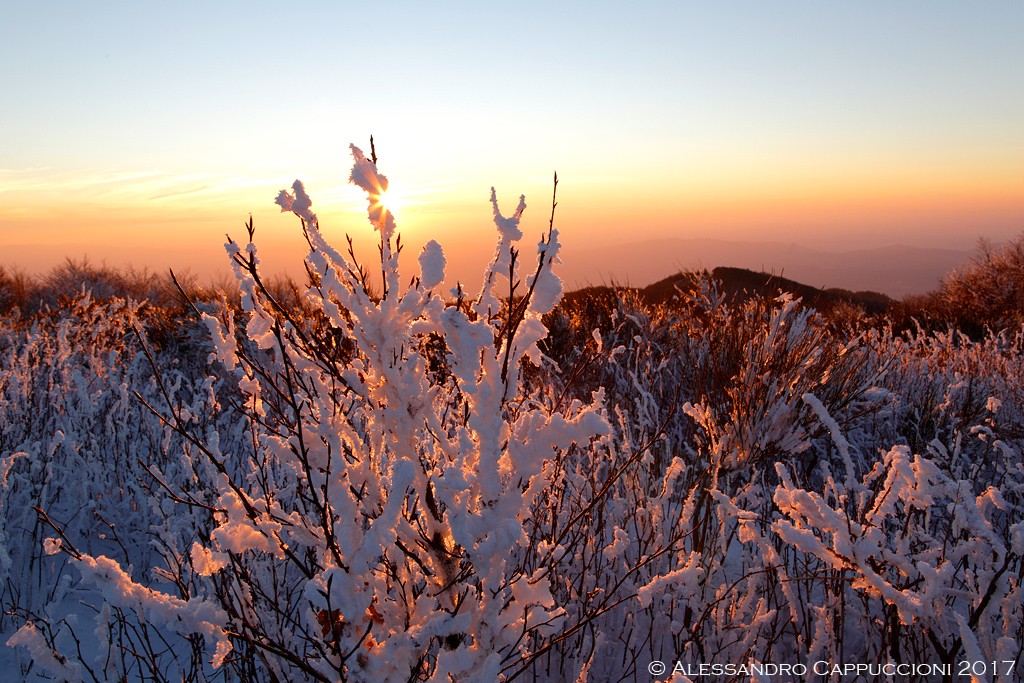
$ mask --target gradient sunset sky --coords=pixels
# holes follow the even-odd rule
[[[243,223],[252,212],[262,253],[273,268],[302,272],[297,218],[280,214],[272,199],[296,178],[304,180],[329,239],[356,235],[373,255],[364,202],[347,184],[350,141],[367,149],[373,133],[382,170],[406,199],[397,221],[412,251],[433,237],[446,246],[456,278],[473,280],[494,243],[488,198],[492,184],[507,211],[526,193],[525,232],[532,243],[548,223],[552,170],[560,173],[558,225],[568,260],[576,250],[665,237],[705,237],[792,242],[830,250],[897,243],[969,249],[980,236],[1000,241],[1024,232],[1024,2],[680,2],[646,3],[57,2],[42,0],[6,6],[0,44],[0,263],[38,272],[68,256],[161,269],[227,272],[223,233],[244,238]]]

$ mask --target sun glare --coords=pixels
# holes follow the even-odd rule
[[[394,187],[389,187],[388,190],[377,196],[377,201],[385,210],[390,211],[397,219],[403,207],[403,203],[401,195]]]

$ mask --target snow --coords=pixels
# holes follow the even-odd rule
[[[294,213],[302,219],[305,225],[312,226],[317,224],[316,215],[311,211],[312,201],[306,192],[304,185],[300,180],[295,180],[293,184],[291,193],[285,190],[280,191],[275,201],[281,208],[281,212],[290,212]]]
[[[177,632],[182,634],[199,633],[214,641],[216,645],[211,662],[214,667],[219,667],[231,650],[231,643],[224,630],[227,624],[227,615],[222,609],[211,602],[196,598],[186,601],[158,592],[134,582],[115,561],[104,556],[95,557],[83,556],[73,562],[81,574],[83,581],[96,586],[105,602],[117,607],[128,609],[136,609],[147,615],[149,621],[170,625]]]
[[[637,600],[642,608],[649,608],[655,599],[664,597],[685,602],[693,596],[698,590],[698,581],[704,572],[697,562],[697,556],[693,555],[688,560],[685,565],[667,573],[656,577],[637,591]]]
[[[366,191],[368,199],[368,218],[376,230],[380,231],[383,239],[389,240],[395,231],[395,223],[393,215],[380,201],[380,197],[386,193],[389,185],[386,176],[379,174],[376,167],[372,161],[366,157],[358,147],[351,144],[350,148],[354,162],[349,181]]]
[[[70,683],[82,680],[82,668],[78,663],[70,662],[53,651],[41,633],[32,623],[28,622],[6,641],[6,646],[11,647],[23,647],[27,649],[34,663],[50,674]]]
[[[446,260],[441,245],[434,240],[430,240],[424,246],[419,258],[421,285],[427,289],[433,289],[443,282],[445,275]]]

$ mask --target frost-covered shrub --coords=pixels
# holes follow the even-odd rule
[[[100,303],[85,293],[62,309],[36,315],[33,320],[5,319],[0,380],[0,517],[3,551],[0,555],[4,629],[29,622],[12,644],[24,644],[38,661],[40,652],[53,648],[84,653],[82,660],[61,674],[118,678],[131,671],[141,675],[140,662],[150,653],[152,667],[173,677],[174,652],[162,662],[144,626],[102,604],[88,587],[75,581],[77,559],[84,553],[103,554],[147,573],[152,566],[166,573],[175,566],[167,547],[168,511],[188,517],[188,508],[175,508],[158,483],[162,473],[182,482],[191,478],[179,468],[190,447],[169,431],[145,404],[169,399],[182,406],[192,403],[189,394],[203,384],[195,366],[187,368],[182,355],[168,360],[162,371],[163,386],[159,386],[137,336],[153,320],[140,304],[115,298]],[[104,642],[102,636],[72,626],[79,618],[95,616],[99,609],[98,625],[112,633],[120,648]],[[23,675],[32,670],[31,660],[22,664]],[[187,526],[181,520],[173,526],[179,531]],[[53,654],[53,662],[67,661]],[[142,653],[125,658],[125,652]]]
[[[990,331],[1016,333],[1024,322],[1024,233],[1002,244],[996,244],[984,239],[979,241],[977,254],[968,262],[955,269],[944,278],[937,289],[929,293],[905,298],[894,307],[893,316],[897,324],[903,329],[914,329],[922,325],[930,329],[944,330],[950,328],[968,334],[973,340],[980,340]]]
[[[1019,340],[996,334],[978,344],[960,335],[895,335],[888,328],[856,330],[834,326],[788,297],[732,303],[721,296],[712,281],[698,281],[692,292],[682,292],[677,306],[651,309],[631,295],[605,301],[603,312],[571,306],[556,323],[571,340],[556,347],[582,395],[591,381],[602,388],[615,415],[613,435],[625,447],[657,429],[659,436],[601,511],[601,523],[589,562],[600,579],[585,585],[597,595],[605,585],[636,580],[608,560],[646,549],[653,519],[676,535],[673,550],[648,564],[657,578],[678,570],[687,579],[674,587],[662,579],[633,586],[643,609],[626,609],[594,626],[603,637],[580,638],[560,654],[571,660],[579,650],[597,662],[602,649],[607,672],[643,673],[627,664],[652,659],[667,661],[901,661],[950,662],[970,651],[1015,661],[1022,633],[1020,552],[1012,550],[1022,517]],[[588,322],[604,315],[609,332],[591,341]],[[588,593],[566,594],[569,605]]]
[[[15,268],[7,268],[0,265],[0,315],[9,315],[15,311],[19,314],[37,297],[37,286],[32,277],[25,272]]]
[[[234,615],[231,626],[271,672],[364,680],[417,677],[494,678],[529,655],[536,644],[560,629],[565,614],[552,601],[545,572],[527,572],[517,554],[528,542],[525,525],[532,502],[553,474],[544,461],[575,443],[587,444],[606,429],[598,413],[577,402],[558,413],[521,389],[521,366],[527,358],[540,359],[536,344],[547,333],[540,320],[557,302],[562,287],[550,270],[559,249],[555,230],[541,244],[536,272],[521,282],[518,273],[518,226],[525,202],[508,219],[500,214],[492,191],[499,243],[479,296],[469,305],[446,306],[437,289],[444,277],[444,256],[438,243],[428,242],[419,258],[420,275],[403,291],[397,265],[399,246],[392,215],[379,202],[388,182],[355,147],[352,181],[368,192],[370,221],[379,232],[383,282],[379,299],[371,296],[365,271],[325,242],[301,183],[278,197],[278,204],[300,216],[311,250],[307,262],[312,281],[309,294],[329,320],[332,341],[347,349],[343,366],[298,324],[262,289],[254,246],[230,246],[243,293],[247,340],[268,354],[258,361],[235,343],[233,330],[217,331],[219,360],[237,373],[251,412],[255,448],[250,459],[251,471],[224,481],[219,505],[227,512],[211,535],[211,548],[196,547],[191,558],[223,584],[217,595]],[[444,352],[441,368],[432,369],[439,342]],[[268,623],[266,613],[281,615],[278,623]],[[509,293],[503,306],[499,286]]]
[[[1024,234],[1001,246],[996,246],[987,241],[980,242],[978,256],[968,265],[955,270],[943,280],[939,293],[941,303],[951,312],[955,319],[974,326],[990,326],[996,329],[1019,326],[1024,320]]]

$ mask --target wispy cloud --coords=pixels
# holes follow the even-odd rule
[[[0,168],[0,196],[10,209],[38,204],[53,205],[65,205],[78,203],[143,204],[149,202],[159,203],[188,196],[201,197],[207,202],[227,198],[233,193],[246,188],[275,187],[279,181],[275,178],[212,173],[196,174],[184,174],[153,170],[137,170],[127,171],[114,169],[84,168],[71,171],[40,167],[19,169]]]

